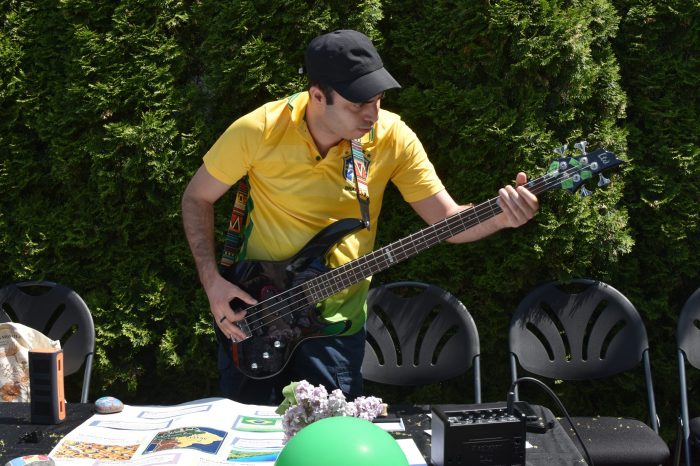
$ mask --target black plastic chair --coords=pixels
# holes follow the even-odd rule
[[[693,458],[700,458],[700,416],[690,420],[687,389],[686,370],[686,362],[696,369],[700,369],[700,289],[697,289],[686,302],[680,314],[677,325],[677,342],[678,364],[680,387],[680,404],[681,411],[679,444],[676,445],[675,465],[679,463],[681,447],[686,466],[693,464]]]
[[[0,290],[0,322],[17,322],[39,331],[51,339],[60,341],[64,356],[64,377],[77,372],[84,366],[80,403],[86,403],[88,398],[95,341],[95,330],[90,310],[81,297],[74,291],[62,285],[47,281],[31,281],[7,285]]]
[[[585,279],[576,279],[566,284],[552,282],[537,287],[521,301],[511,320],[509,333],[511,380],[518,380],[517,367],[532,374],[550,379],[576,381],[606,378],[632,369],[642,364],[645,379],[649,425],[635,419],[615,417],[574,417],[573,421],[595,465],[660,465],[670,459],[670,451],[659,435],[650,365],[647,335],[642,319],[630,301],[616,289],[602,282]],[[571,429],[566,429],[579,448],[579,443]]]
[[[480,362],[480,352],[478,331],[473,319],[464,305],[451,293],[436,286],[419,282],[403,281],[381,285],[370,289],[368,296],[367,340],[362,368],[363,378],[368,381],[397,386],[409,386],[424,385],[443,381],[463,374],[473,367],[475,403],[481,403]]]

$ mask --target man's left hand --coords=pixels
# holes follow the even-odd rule
[[[499,190],[499,204],[503,212],[500,219],[503,227],[515,228],[523,225],[533,218],[539,207],[538,198],[523,186],[527,183],[527,175],[521,171],[516,177],[516,186],[507,186]]]

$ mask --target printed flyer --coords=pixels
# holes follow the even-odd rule
[[[132,465],[154,466],[183,465],[213,466],[219,464],[227,464],[231,466],[272,466],[282,448],[284,435],[280,416],[275,413],[275,407],[240,404],[224,398],[210,398],[172,406],[125,406],[123,412],[112,414],[95,414],[61,440],[49,455],[57,465],[115,466],[127,461]]]

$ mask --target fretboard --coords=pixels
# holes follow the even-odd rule
[[[359,282],[364,279],[389,268],[424,251],[433,246],[494,217],[502,212],[497,196],[489,200],[455,214],[350,262],[329,271],[305,282],[298,286],[303,287],[307,300],[310,304],[317,303]],[[545,175],[529,182],[526,186],[533,194],[537,195],[557,185],[561,177],[557,175]]]

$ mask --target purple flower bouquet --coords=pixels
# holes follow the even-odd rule
[[[337,389],[328,394],[326,389],[323,385],[315,386],[303,380],[291,384],[284,388],[283,393],[285,399],[277,409],[277,413],[283,415],[282,423],[285,433],[285,443],[304,427],[320,419],[335,416],[349,416],[361,418],[370,421],[382,413],[385,408],[380,398],[359,396],[353,401],[348,402],[341,390]]]

